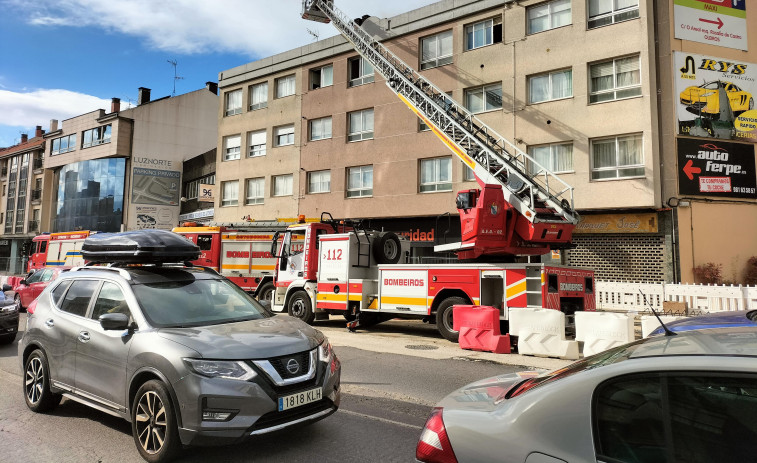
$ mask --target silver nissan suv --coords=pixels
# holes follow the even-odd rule
[[[19,344],[19,356],[25,376],[24,393],[27,406],[35,412],[50,412],[65,397],[130,421],[137,449],[146,461],[157,462],[173,458],[182,446],[227,443],[321,419],[336,411],[340,402],[340,363],[323,333],[293,317],[276,315],[213,270],[183,265],[82,266],[60,276],[29,306],[26,330]]]

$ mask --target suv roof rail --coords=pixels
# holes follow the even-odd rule
[[[85,266],[75,267],[69,270],[70,272],[74,272],[86,270],[108,270],[117,272],[122,277],[127,280],[131,280],[131,276],[128,271],[122,268],[107,266],[97,266],[86,264]]]

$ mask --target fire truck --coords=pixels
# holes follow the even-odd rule
[[[445,338],[455,341],[458,334],[453,330],[452,307],[461,304],[490,305],[500,309],[500,319],[507,322],[510,309],[518,307],[542,307],[563,311],[569,319],[578,310],[595,310],[593,271],[539,263],[516,263],[516,256],[535,256],[570,247],[574,228],[580,218],[574,209],[573,188],[541,164],[500,135],[397,57],[334,6],[331,0],[303,0],[302,18],[333,24],[386,81],[387,85],[433,132],[445,145],[473,170],[479,188],[458,192],[456,203],[461,223],[461,242],[437,246],[434,251],[455,253],[461,263],[442,265],[407,264],[408,243],[393,233],[363,229],[359,221],[337,221],[325,213],[318,223],[301,223],[274,235],[271,251],[278,258],[272,307],[273,311],[285,311],[308,322],[341,313],[349,320],[356,318],[362,326],[393,318],[418,318],[434,323]],[[301,242],[303,246],[299,252],[293,244]]]
[[[274,288],[273,283],[276,258],[271,255],[271,245],[274,232],[286,229],[294,220],[281,219],[279,220],[209,224],[205,226],[199,226],[194,223],[187,223],[183,226],[174,228],[174,232],[182,235],[197,245],[201,251],[201,255],[193,264],[212,268],[261,300],[270,300]],[[299,245],[295,243],[295,248]]]
[[[40,269],[46,266],[52,266],[64,268],[71,268],[85,264],[81,254],[81,247],[86,237],[93,233],[85,230],[81,231],[64,232],[48,234],[47,233],[39,235],[33,238],[29,253],[29,258],[27,271],[29,272]]]

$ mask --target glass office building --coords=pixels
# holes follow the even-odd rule
[[[60,232],[78,230],[90,230],[104,232],[119,232],[123,221],[125,175],[126,163],[125,158],[105,158],[94,160],[84,161],[63,166],[57,173],[57,184],[56,213],[52,223],[52,232]]]

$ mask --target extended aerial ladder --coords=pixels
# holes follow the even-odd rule
[[[437,246],[438,251],[456,251],[460,258],[469,259],[485,255],[544,254],[550,250],[569,246],[573,229],[580,219],[574,209],[573,188],[533,158],[496,132],[401,60],[333,5],[333,0],[303,0],[302,18],[324,23],[331,22],[385,80],[390,89],[473,171],[481,190],[471,190],[459,193],[456,202],[460,213],[463,242],[449,246]]]

